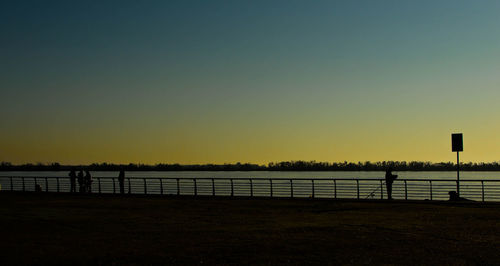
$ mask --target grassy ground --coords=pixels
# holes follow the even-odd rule
[[[0,250],[2,265],[19,264],[240,264],[476,264],[500,264],[500,204],[431,202],[342,201],[299,199],[248,199],[173,197],[141,197],[49,194],[43,193],[11,193],[1,192],[0,197]]]

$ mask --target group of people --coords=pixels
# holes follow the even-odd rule
[[[91,193],[92,191],[92,184],[93,180],[89,170],[85,170],[85,174],[84,176],[83,170],[79,170],[79,174],[76,174],[76,169],[72,168],[69,174],[70,182],[70,192],[72,193],[76,193],[76,182],[78,181],[79,188],[79,192],[82,193]],[[118,178],[120,189],[120,194],[124,194],[125,191],[124,186],[125,174],[124,170],[120,170],[120,172]]]
[[[70,192],[74,193],[75,191],[76,193],[76,181],[78,181],[79,187],[79,192],[82,193],[91,193],[92,191],[92,181],[93,183],[92,177],[89,171],[87,169],[84,176],[83,170],[80,170],[78,174],[76,174],[76,170],[74,168],[70,171],[69,175],[70,179]]]

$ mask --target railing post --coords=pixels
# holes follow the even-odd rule
[[[58,194],[60,192],[60,188],[59,177],[56,177],[57,189]]]
[[[357,178],[356,182],[357,188],[357,198],[359,201],[360,197],[360,190],[359,181]]]
[[[26,178],[22,177],[22,187],[23,193],[25,190],[25,179]]]
[[[211,179],[212,185],[212,196],[213,196],[217,195],[215,193],[215,182],[214,178]]]
[[[430,181],[429,179],[430,191],[430,200],[433,200],[432,183],[431,179]]]
[[[197,196],[197,181],[194,177],[193,181],[194,183],[194,195]]]
[[[37,177],[34,177],[35,190],[36,190],[37,184]]]
[[[404,180],[405,190],[405,200],[408,200],[407,193],[407,182],[408,181]]]
[[[485,200],[484,186],[484,182],[482,179],[481,183],[482,189],[482,202],[486,201]]]
[[[250,183],[250,196],[253,197],[253,180],[251,179],[249,179]]]
[[[180,195],[180,185],[179,178],[176,179],[177,187],[177,195]]]
[[[230,179],[231,185],[231,196],[234,196],[234,190],[233,179]]]
[[[381,198],[379,199],[383,200],[383,182],[384,181],[380,180],[380,184]]]
[[[14,178],[10,177],[10,187],[11,191],[15,190],[13,188],[13,179]]]
[[[273,186],[272,179],[269,179],[270,183],[270,196],[273,197]]]
[[[128,179],[128,194],[131,194],[132,193],[131,186],[131,179],[130,178],[126,178]]]
[[[45,177],[45,184],[46,192],[48,192],[48,179],[49,178]]]
[[[337,183],[335,179],[333,180],[334,182],[334,198],[337,199]]]
[[[98,193],[101,194],[101,178],[99,177],[97,177],[98,181]]]
[[[144,194],[147,194],[147,185],[146,178],[143,178],[144,192]]]
[[[160,194],[163,195],[163,185],[162,178],[159,178],[160,184]]]
[[[112,180],[113,184],[113,194],[117,193],[116,192],[115,183],[115,179],[113,176]]]
[[[290,184],[291,194],[291,198],[295,197],[294,196],[293,191],[293,179],[290,179]]]
[[[310,180],[312,181],[312,198],[315,198],[315,186],[314,179]]]

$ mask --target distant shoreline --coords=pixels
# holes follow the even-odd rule
[[[68,171],[74,168],[83,168],[93,171],[118,171],[121,169],[128,171],[159,171],[163,172],[174,171],[227,171],[231,172],[238,171],[271,171],[294,172],[326,172],[349,171],[355,172],[384,171],[389,168],[395,171],[416,171],[420,172],[439,171],[456,171],[457,165],[452,162],[427,162],[415,161],[407,162],[403,161],[361,162],[335,162],[297,161],[286,161],[282,162],[271,162],[266,165],[262,165],[247,163],[223,164],[193,164],[189,165],[173,164],[159,164],[151,165],[131,163],[127,164],[95,163],[87,165],[62,165],[58,163],[54,163],[44,164],[40,163],[15,165],[8,162],[0,162],[0,172],[11,171]],[[479,163],[465,162],[460,164],[460,171],[500,171],[500,162]]]

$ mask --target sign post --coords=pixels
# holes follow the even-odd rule
[[[452,136],[452,150],[453,152],[457,152],[457,195],[460,196],[460,188],[459,167],[459,152],[463,151],[463,134],[461,133],[453,133]]]

